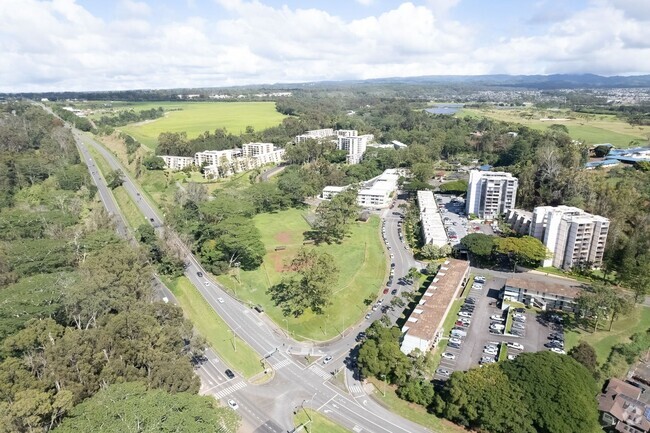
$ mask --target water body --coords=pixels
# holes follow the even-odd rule
[[[430,113],[435,114],[452,115],[454,114],[463,108],[464,104],[438,104],[433,107],[424,110]]]

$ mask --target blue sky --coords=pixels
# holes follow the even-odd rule
[[[192,87],[427,75],[594,73],[605,75],[650,73],[650,0],[282,0],[1,0],[0,11],[0,92]]]

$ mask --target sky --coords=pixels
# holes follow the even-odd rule
[[[650,73],[650,0],[217,0],[0,0],[0,92],[118,90],[159,88],[204,87],[435,75],[592,73],[603,75],[633,75]]]

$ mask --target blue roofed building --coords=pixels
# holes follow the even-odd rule
[[[620,162],[616,159],[604,159],[606,160],[597,161],[593,161],[589,162],[584,165],[584,169],[591,170],[591,169],[602,168],[608,168],[616,166],[620,164]]]

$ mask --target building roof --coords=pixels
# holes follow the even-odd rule
[[[505,285],[511,287],[540,293],[541,294],[550,294],[567,298],[572,299],[576,298],[582,289],[577,286],[570,286],[548,281],[531,280],[517,277],[507,278]]]
[[[639,430],[644,431],[650,430],[650,407],[637,399],[642,394],[639,389],[627,383],[615,378],[610,379],[605,392],[599,395],[598,400],[598,407],[599,411],[610,413],[614,417],[619,420],[621,425],[617,425],[616,429],[623,432],[631,430],[625,428],[626,425],[631,426]]]
[[[402,329],[407,331],[408,335],[429,341],[433,339],[436,333],[442,326],[446,316],[450,303],[454,300],[457,290],[461,283],[469,268],[469,263],[465,261],[454,259],[448,259],[442,265],[440,269],[422,297],[419,303],[411,313],[404,325]]]

